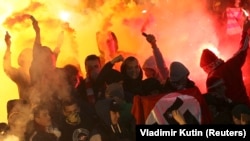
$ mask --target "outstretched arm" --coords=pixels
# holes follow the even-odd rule
[[[114,65],[119,62],[123,61],[124,59],[122,55],[119,55],[117,56],[110,61],[105,64],[102,68],[99,74],[98,75],[97,79],[96,79],[94,87],[95,91],[99,91],[99,87],[100,88],[105,84],[107,75],[113,68]]]
[[[245,22],[242,33],[241,39],[240,46],[239,50],[235,53],[233,57],[228,60],[228,62],[232,62],[232,63],[234,67],[241,68],[244,64],[246,59],[247,53],[247,51],[249,47],[249,43],[250,27],[250,21],[247,19]]]
[[[146,38],[146,40],[150,43],[153,50],[154,57],[157,65],[157,69],[158,68],[161,75],[164,80],[165,80],[169,77],[168,76],[169,71],[165,64],[165,62],[161,52],[160,51],[156,43],[156,39],[155,39],[154,35],[150,34],[147,34],[143,33],[143,34]]]
[[[32,22],[32,23],[35,33],[36,34],[34,43],[33,48],[33,58],[36,52],[38,52],[37,49],[38,51],[41,46],[41,41],[40,32],[40,28],[38,24],[38,21],[34,18],[36,17],[30,16],[30,18]]]
[[[250,28],[250,20],[249,22],[248,17],[246,21],[245,21],[242,33],[241,43],[240,41],[241,46],[239,52],[247,50],[249,47],[249,42]]]
[[[32,84],[36,82],[39,78],[40,76],[39,74],[41,70],[40,71],[40,66],[39,66],[40,64],[39,59],[41,55],[41,51],[40,51],[42,48],[41,44],[40,29],[38,23],[38,21],[32,16],[30,16],[30,18],[32,22],[33,28],[35,32],[35,38],[33,48],[33,57],[32,62],[30,68],[30,76],[31,82]]]
[[[6,73],[8,71],[11,66],[11,54],[10,50],[11,44],[11,40],[10,39],[11,37],[7,31],[5,35],[6,50],[4,56],[3,64],[4,70]]]
[[[14,81],[15,81],[15,77],[18,75],[18,71],[16,67],[15,69],[11,64],[11,54],[10,50],[11,46],[11,37],[7,31],[5,35],[5,39],[6,47],[7,47],[4,55],[3,64],[4,72]]]

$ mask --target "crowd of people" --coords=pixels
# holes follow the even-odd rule
[[[196,124],[200,125],[211,124],[230,124],[245,125],[250,123],[250,99],[247,93],[243,78],[242,68],[246,61],[249,46],[250,24],[249,20],[245,19],[242,25],[241,35],[239,40],[240,46],[237,52],[229,59],[225,61],[218,57],[210,49],[204,49],[201,55],[200,62],[200,66],[207,74],[206,87],[208,92],[202,93],[194,81],[189,78],[190,72],[187,66],[181,62],[173,60],[170,64],[166,64],[164,60],[164,56],[157,44],[157,40],[154,35],[143,33],[146,42],[150,44],[152,51],[152,56],[148,57],[144,64],[140,64],[136,55],[119,50],[117,38],[115,32],[111,31],[100,32],[96,33],[99,50],[102,55],[91,54],[86,57],[84,63],[86,71],[86,76],[82,76],[80,68],[76,65],[68,64],[61,68],[55,66],[57,57],[60,52],[60,45],[53,50],[48,46],[42,45],[40,31],[39,23],[36,18],[31,15],[30,18],[35,34],[34,44],[32,49],[24,49],[20,55],[18,60],[19,68],[13,67],[11,63],[11,36],[7,31],[5,36],[6,50],[3,60],[4,70],[7,75],[18,86],[19,98],[9,100],[7,104],[7,123],[3,122],[0,123],[0,140],[5,139],[12,135],[16,136],[21,141],[90,141],[136,141],[136,125],[147,124],[161,124],[165,125],[172,124]],[[146,78],[143,79],[144,74]]]

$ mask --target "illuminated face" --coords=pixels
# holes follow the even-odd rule
[[[78,104],[71,104],[73,105],[65,106],[64,108],[64,112],[63,112],[66,117],[72,114],[80,112],[80,110],[78,106],[76,105]]]
[[[126,67],[126,72],[128,76],[132,79],[137,79],[139,77],[140,73],[140,68],[139,64],[137,60],[132,60],[134,61],[127,62]]]
[[[88,62],[87,60],[85,67],[87,72],[87,76],[93,80],[94,80],[96,79],[98,75],[101,70],[101,65],[99,61],[100,60],[89,60]]]
[[[42,110],[40,111],[38,116],[36,117],[35,118],[36,123],[37,123],[42,126],[44,127],[48,127],[52,125],[51,121],[51,117],[49,113],[49,111],[44,109],[45,110]]]
[[[119,112],[117,111],[110,111],[111,123],[114,125],[118,124],[118,123],[120,116]]]
[[[145,74],[147,78],[154,78],[156,74],[156,73],[153,69],[149,68],[145,68],[143,69]]]

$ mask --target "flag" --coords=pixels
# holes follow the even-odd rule
[[[136,120],[136,124],[138,125],[143,124],[155,124],[153,123],[162,124],[171,124],[176,123],[168,117],[169,111],[174,109],[178,109],[183,115],[183,116],[187,118],[186,120],[192,120],[191,124],[192,123],[205,124],[211,123],[211,114],[205,101],[200,91],[197,87],[193,87],[195,88],[191,88],[180,91],[175,92],[156,95],[144,96],[140,96],[138,95],[134,96],[133,102],[132,111],[131,111],[134,116]]]

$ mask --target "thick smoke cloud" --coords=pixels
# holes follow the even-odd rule
[[[145,32],[149,34],[154,34],[157,39],[157,43],[165,59],[167,67],[173,61],[181,61],[190,71],[190,79],[194,80],[200,88],[202,92],[205,92],[205,82],[206,74],[199,66],[200,55],[203,48],[211,48],[216,50],[218,45],[218,36],[214,27],[214,20],[208,12],[205,0],[158,0],[140,5],[137,5],[132,2],[125,4],[116,0],[105,0],[105,3],[99,3],[99,6],[87,1],[77,0],[62,0],[58,1],[44,0],[37,0],[32,2],[29,0],[22,0],[22,3],[18,3],[14,0],[0,0],[3,3],[0,7],[0,13],[5,13],[0,15],[0,20],[1,24],[0,29],[0,53],[2,57],[5,50],[4,35],[7,29],[12,36],[12,65],[19,67],[16,61],[19,53],[25,48],[32,48],[35,35],[31,22],[27,17],[27,13],[35,16],[39,23],[41,30],[42,44],[48,46],[53,50],[58,44],[62,44],[61,51],[58,57],[57,63],[57,67],[62,67],[68,63],[79,64],[83,75],[85,75],[84,60],[87,55],[92,54],[99,54],[96,41],[96,32],[102,30],[112,30],[117,36],[119,43],[119,50],[130,52],[136,54],[141,64],[148,56],[152,55],[152,49],[140,32]],[[6,121],[6,108],[6,102],[10,99],[17,98],[17,92],[15,84],[4,74],[3,69],[1,69],[0,101],[1,105],[0,112],[0,121]],[[223,50],[217,50],[218,55],[231,56],[227,54],[223,54]],[[60,35],[63,30],[63,37]]]

